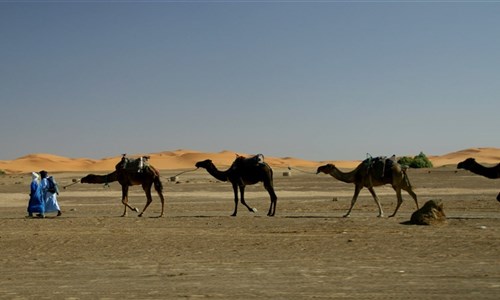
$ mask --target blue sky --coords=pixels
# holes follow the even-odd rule
[[[490,1],[429,2],[425,1],[160,1],[0,1],[0,102],[0,160],[13,159],[31,153],[50,153],[70,157],[100,158],[127,153],[151,153],[182,148],[213,152],[224,150],[284,157],[289,156],[313,160],[363,159],[366,155],[415,155],[422,151],[429,155],[438,155],[471,147],[499,147],[500,75],[500,2]]]

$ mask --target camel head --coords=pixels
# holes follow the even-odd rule
[[[195,167],[200,168],[204,168],[206,169],[213,165],[213,164],[212,160],[208,159],[206,160],[197,162],[195,165]]]
[[[467,159],[459,163],[458,162],[457,169],[462,169],[469,170],[471,166],[475,165],[476,163],[475,159],[473,158],[467,158]]]
[[[316,175],[317,174],[322,173],[329,174],[335,169],[335,165],[331,164],[328,164],[318,167]]]

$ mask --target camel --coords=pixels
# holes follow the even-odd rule
[[[457,168],[460,169],[464,169],[470,171],[475,174],[483,176],[490,179],[496,179],[500,178],[500,163],[495,166],[491,167],[487,167],[480,164],[476,162],[477,161],[473,158],[467,158],[467,159],[459,163],[458,162]],[[497,201],[500,201],[500,192],[497,196]]]
[[[148,164],[138,171],[137,169],[133,170],[124,167],[124,162],[128,159],[123,156],[119,164],[116,165],[116,170],[113,172],[106,175],[98,175],[90,174],[80,179],[81,183],[98,184],[106,184],[110,182],[118,181],[122,188],[122,202],[124,206],[123,218],[127,215],[127,208],[138,213],[140,211],[136,208],[131,207],[128,203],[128,191],[130,186],[141,185],[146,195],[147,201],[145,206],[138,216],[141,218],[145,211],[152,201],[151,188],[153,184],[161,200],[161,212],[159,217],[162,217],[164,213],[164,198],[162,193],[163,189],[163,186],[160,180],[160,176],[159,171],[152,166]]]
[[[410,222],[406,222],[409,224],[422,225],[433,225],[442,224],[446,222],[446,216],[443,207],[443,203],[439,200],[429,200],[421,208],[414,212],[411,216]]]
[[[273,172],[270,166],[264,162],[257,162],[256,157],[250,158],[245,158],[239,155],[230,168],[225,171],[219,171],[210,159],[198,162],[194,165],[198,168],[202,168],[206,169],[208,173],[218,180],[225,182],[229,181],[232,185],[234,193],[234,200],[235,204],[234,211],[231,216],[237,216],[238,200],[238,187],[240,194],[240,202],[251,212],[256,212],[256,209],[247,205],[244,198],[244,193],[246,185],[252,185],[259,182],[263,182],[265,189],[269,192],[271,204],[267,216],[274,216],[275,214],[277,199],[273,186]]]
[[[348,183],[353,183],[355,186],[355,191],[352,199],[350,208],[344,217],[349,217],[360,192],[363,187],[367,187],[376,202],[379,212],[377,217],[383,217],[384,215],[380,202],[374,190],[374,187],[388,184],[391,184],[397,195],[397,204],[394,213],[389,217],[394,217],[402,203],[402,199],[401,190],[405,190],[414,200],[418,209],[419,207],[416,195],[413,190],[405,170],[396,162],[395,157],[391,159],[381,158],[371,158],[367,159],[361,163],[352,171],[345,173],[341,171],[333,164],[329,164],[318,167],[317,174],[321,173],[329,174],[338,180]]]

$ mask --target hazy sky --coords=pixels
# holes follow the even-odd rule
[[[214,152],[223,150],[316,160],[362,159],[367,155],[415,155],[422,151],[429,155],[437,155],[472,147],[500,147],[500,1],[486,1],[209,1],[0,1],[0,160],[8,160],[32,153],[50,153],[70,157],[100,158],[125,153],[134,154],[186,149]]]

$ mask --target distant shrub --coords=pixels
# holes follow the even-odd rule
[[[403,157],[401,157],[398,161],[399,164],[402,165],[407,166],[409,167],[413,161],[413,158],[405,156]]]
[[[0,175],[5,175],[6,173],[4,170],[0,169]]]
[[[432,163],[423,152],[420,152],[420,154],[412,158],[410,157],[403,157],[398,160],[399,164],[408,166],[411,168],[431,168],[433,167]]]

